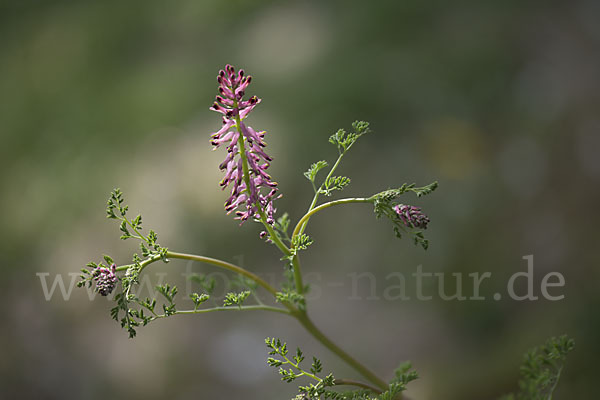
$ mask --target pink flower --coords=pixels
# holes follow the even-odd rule
[[[116,273],[116,264],[112,264],[110,268],[102,267],[98,267],[93,270],[92,274],[96,283],[96,289],[102,296],[106,296],[110,294],[114,289],[118,280]]]
[[[430,221],[426,215],[421,212],[421,208],[413,206],[407,205],[399,204],[393,207],[393,208],[404,225],[408,227],[413,228],[426,229],[427,225]]]
[[[273,215],[275,211],[272,202],[276,198],[277,184],[266,171],[270,165],[272,158],[264,152],[266,145],[264,141],[265,131],[257,131],[243,122],[248,115],[261,101],[258,97],[252,96],[247,101],[243,99],[247,88],[251,81],[251,76],[246,76],[243,70],[236,72],[234,67],[228,64],[218,75],[219,93],[211,109],[222,114],[222,128],[212,134],[211,144],[216,148],[226,144],[227,155],[224,161],[219,165],[220,169],[225,171],[225,175],[220,184],[221,188],[231,187],[230,195],[225,204],[225,208],[228,214],[236,210],[236,216],[242,223],[251,217],[260,219],[259,210],[264,211],[267,217],[267,222],[273,224],[274,220]],[[240,146],[243,146],[246,157],[249,177],[244,178]]]

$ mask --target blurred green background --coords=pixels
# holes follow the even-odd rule
[[[326,369],[348,378],[357,376],[285,316],[256,313],[178,317],[153,323],[132,340],[108,316],[109,302],[99,297],[91,303],[84,290],[75,290],[67,302],[57,293],[47,302],[37,272],[65,277],[106,252],[122,263],[128,262],[136,244],[118,240],[118,228],[104,217],[105,200],[113,186],[122,188],[133,212],[143,212],[145,225],[158,231],[161,243],[173,250],[199,253],[240,263],[266,277],[279,277],[282,269],[276,249],[258,240],[259,227],[249,222],[241,228],[221,210],[226,194],[219,190],[221,151],[211,152],[209,135],[220,127],[219,115],[208,110],[216,93],[216,74],[227,62],[243,68],[255,78],[249,92],[264,99],[248,123],[268,132],[269,152],[275,159],[270,170],[284,194],[277,208],[299,219],[311,199],[311,187],[301,174],[312,161],[334,158],[336,150],[326,143],[328,136],[356,119],[370,120],[375,133],[359,142],[340,169],[354,180],[345,195],[368,195],[405,182],[441,182],[432,196],[414,201],[431,216],[429,252],[394,238],[388,222],[375,220],[369,206],[356,205],[335,209],[314,218],[308,230],[316,242],[303,257],[304,269],[315,288],[309,313],[325,332],[387,380],[398,363],[410,359],[422,377],[408,390],[412,399],[493,399],[515,388],[522,353],[553,335],[568,333],[577,341],[554,398],[561,399],[595,398],[600,352],[600,307],[598,242],[600,161],[600,6],[597,1],[258,1],[0,1],[0,112],[2,299],[0,397],[27,399],[158,399],[291,398],[295,391],[265,365],[264,336],[278,336],[322,358]],[[427,272],[493,272],[493,278],[481,288],[486,301],[389,301],[369,298],[369,283],[362,280],[356,297],[349,279],[352,273],[373,272],[379,297],[389,283],[384,277],[395,271],[409,276],[420,264]],[[509,275],[525,269],[524,255],[534,254],[536,288],[545,273],[558,270],[565,276],[564,301],[493,301],[490,295],[504,290]],[[209,266],[174,261],[167,266],[157,264],[147,275],[157,282],[166,271],[168,280],[184,286],[182,271],[213,272]],[[339,287],[327,287],[328,281],[345,283]]]

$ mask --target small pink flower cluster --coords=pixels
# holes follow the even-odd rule
[[[403,224],[411,228],[427,229],[427,225],[431,220],[424,214],[423,214],[420,207],[413,206],[407,205],[399,204],[393,207]]]
[[[92,273],[93,277],[96,282],[96,289],[102,296],[106,296],[110,294],[114,289],[118,280],[116,273],[116,264],[112,264],[110,268],[104,267],[98,267],[94,269]]]

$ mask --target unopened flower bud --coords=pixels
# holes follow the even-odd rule
[[[401,221],[407,226],[411,228],[415,228],[426,229],[427,225],[430,221],[426,215],[421,212],[421,208],[413,206],[407,205],[399,204],[393,207]]]

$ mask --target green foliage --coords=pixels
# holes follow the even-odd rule
[[[132,220],[126,216],[129,206],[124,205],[123,193],[117,188],[112,191],[107,203],[107,218],[114,219],[121,221],[119,225],[119,229],[122,234],[120,238],[123,240],[134,238],[140,240],[140,249],[143,257],[149,257],[155,255],[159,255],[167,263],[166,253],[168,251],[166,247],[162,247],[158,242],[158,234],[151,229],[146,237],[141,233],[142,227],[142,216],[138,215]]]
[[[292,242],[289,236],[288,232],[291,221],[290,220],[288,213],[284,213],[283,215],[276,220],[273,226],[274,229],[281,239],[285,241],[289,244]]]
[[[356,142],[359,138],[365,134],[371,132],[368,122],[360,121],[355,121],[352,125],[354,132],[347,133],[344,129],[340,129],[334,134],[330,136],[329,141],[331,144],[336,145],[340,154],[346,153]]]
[[[378,400],[394,400],[400,392],[406,390],[407,384],[417,379],[418,378],[418,374],[415,370],[411,370],[412,366],[410,362],[405,362],[398,367],[395,371],[395,376],[389,384],[388,390],[384,392],[377,397]]]
[[[121,291],[114,296],[115,305],[111,310],[111,317],[119,322],[128,332],[130,337],[134,337],[136,333],[136,327],[147,324],[154,319],[169,316],[176,313],[174,298],[177,292],[175,287],[171,288],[168,284],[156,287],[166,300],[162,306],[164,313],[159,315],[155,311],[157,300],[153,299],[140,300],[133,291],[133,287],[139,284],[139,275],[146,265],[160,259],[164,262],[168,262],[167,255],[169,250],[158,243],[158,236],[156,232],[150,229],[147,235],[142,234],[142,216],[138,214],[131,220],[127,215],[129,208],[125,203],[122,191],[117,188],[112,191],[107,202],[106,214],[107,218],[119,221],[119,228],[121,240],[136,239],[140,241],[140,250],[141,256],[135,252],[132,257],[133,263],[124,267],[125,272],[119,280],[121,284]],[[99,267],[107,267],[102,263],[97,263],[92,262],[87,265],[87,269],[82,270],[81,280],[77,286],[92,285],[92,271]],[[103,260],[110,266],[114,261],[109,255],[104,255]]]
[[[280,302],[285,304],[289,304],[294,306],[301,310],[305,310],[306,306],[305,297],[297,292],[292,288],[286,288],[281,291],[276,293],[275,297],[277,302]]]
[[[190,296],[195,306],[194,310],[198,310],[199,306],[210,298],[211,297],[207,294],[203,294],[194,293],[190,294]]]
[[[414,184],[408,185],[406,189],[407,190],[414,192],[417,196],[417,197],[421,197],[425,195],[427,195],[433,192],[438,186],[438,182],[436,181],[428,185],[421,187],[415,187]]]
[[[307,249],[313,242],[312,238],[305,234],[301,234],[296,236],[295,236],[292,241],[292,248],[291,250],[293,254],[294,255],[298,253],[298,251]]]
[[[404,183],[401,187],[394,189],[389,189],[379,193],[373,196],[377,201],[382,202],[391,202],[407,192],[413,192],[419,197],[430,194],[439,186],[437,181],[436,181],[422,187],[416,187],[416,183],[408,184]]]
[[[290,383],[301,377],[309,377],[314,382],[310,382],[306,385],[300,385],[298,388],[300,398],[309,399],[318,399],[322,395],[326,393],[326,388],[334,386],[335,380],[332,373],[323,378],[321,378],[316,374],[322,370],[321,361],[313,356],[313,361],[309,370],[305,370],[302,364],[305,358],[303,353],[298,347],[292,358],[288,357],[289,350],[286,343],[277,338],[266,338],[265,343],[270,350],[268,356],[279,356],[277,357],[267,357],[267,364],[278,369],[282,381]]]
[[[319,193],[321,193],[327,196],[331,196],[333,191],[337,190],[341,191],[348,185],[350,184],[351,180],[350,178],[342,176],[332,176],[327,179],[324,183],[323,188],[319,189]]]
[[[519,391],[515,394],[512,393],[501,398],[503,400],[551,400],[554,391],[558,383],[567,354],[574,349],[574,340],[564,335],[557,338],[555,337],[550,338],[544,345],[534,348],[527,352],[520,368],[521,378],[519,381]]]
[[[286,261],[288,268],[289,273],[294,269],[292,264],[294,258],[300,251],[305,250],[313,243],[313,239],[305,234],[301,234],[294,236],[290,242],[291,245],[290,250],[290,254],[282,257],[281,260]],[[286,277],[292,282],[293,280],[293,273]]]
[[[312,164],[309,169],[305,172],[304,171],[304,175],[309,181],[314,183],[316,177],[319,171],[329,165],[326,161],[322,160]]]
[[[140,248],[141,256],[134,252],[132,264],[117,268],[126,271],[119,280],[121,287],[120,292],[115,294],[114,299],[116,304],[111,310],[111,317],[119,322],[128,332],[130,337],[137,336],[136,327],[144,326],[155,320],[168,317],[180,313],[191,313],[217,310],[220,308],[206,309],[200,308],[210,297],[215,288],[215,279],[199,274],[193,274],[189,279],[199,285],[205,293],[201,294],[193,293],[189,296],[194,305],[194,310],[178,311],[175,302],[177,287],[166,284],[156,286],[156,290],[163,300],[158,308],[156,298],[139,299],[132,289],[141,282],[139,276],[145,266],[159,260],[168,262],[167,256],[168,252],[167,248],[160,245],[158,241],[158,235],[155,231],[150,229],[147,235],[142,234],[142,216],[138,215],[132,219],[127,218],[128,206],[124,204],[123,193],[118,189],[114,189],[107,202],[107,217],[119,221],[119,230],[123,240],[134,238],[140,240]],[[241,307],[242,304],[251,293],[250,289],[237,293],[228,293],[224,300],[224,307],[235,306]],[[92,285],[94,277],[92,271],[99,267],[107,267],[104,263],[89,262],[86,269],[82,269],[81,280],[77,286]],[[237,276],[232,282],[233,287],[245,288],[256,290],[257,286],[256,282],[241,276]],[[285,231],[289,225],[289,220],[286,216],[278,220]],[[106,254],[103,261],[110,265],[115,261]]]
[[[139,322],[135,319],[129,307],[129,300],[126,298],[125,293],[118,293],[115,297],[116,305],[111,309],[110,313],[112,318],[116,321],[120,322],[122,328],[126,329],[128,333],[130,338],[136,337],[136,332],[135,327],[139,326]],[[123,317],[120,317],[121,313],[123,313]]]
[[[314,374],[316,375],[318,373],[322,372],[322,364],[320,360],[315,357],[313,357],[313,361],[312,362],[310,371]]]
[[[314,400],[318,399],[347,400],[393,400],[397,398],[398,394],[405,390],[408,383],[418,378],[417,373],[411,369],[411,364],[407,362],[396,369],[395,376],[389,384],[387,389],[383,392],[365,389],[346,391],[334,391],[333,388],[344,381],[336,381],[332,372],[322,378],[318,375],[323,371],[322,363],[317,357],[313,357],[310,369],[306,369],[302,364],[306,357],[298,347],[292,357],[289,356],[290,352],[286,343],[277,338],[266,338],[265,343],[269,350],[267,361],[268,365],[278,369],[282,381],[289,383],[293,382],[300,378],[305,377],[309,378],[309,383],[298,387],[299,394],[293,399]]]
[[[393,400],[398,399],[398,395],[402,392],[406,390],[407,384],[418,378],[418,374],[415,371],[411,370],[411,364],[407,362],[401,365],[395,372],[395,376],[389,384],[386,390],[375,394],[373,391],[360,389],[351,391],[337,392],[330,390],[325,390],[323,397],[325,399],[340,400]]]
[[[121,191],[118,187],[112,191],[110,196],[107,202],[107,208],[106,210],[107,214],[107,218],[118,219],[122,218],[117,217],[115,213],[116,209],[123,218],[125,216],[129,206],[123,204],[124,202],[123,196]]]
[[[169,283],[162,285],[157,285],[156,290],[165,298],[167,302],[163,306],[163,310],[166,316],[169,316],[174,314],[176,310],[175,307],[174,298],[178,291],[176,286],[170,287]]]
[[[238,293],[236,293],[230,292],[226,294],[223,305],[226,307],[231,306],[236,306],[241,307],[241,306],[244,301],[251,293],[249,290]]]
[[[335,145],[338,149],[339,154],[338,158],[319,187],[317,188],[315,180],[319,171],[329,166],[328,162],[323,160],[313,163],[309,169],[303,174],[312,184],[315,195],[315,201],[319,194],[323,194],[327,196],[331,196],[333,191],[338,190],[342,190],[351,182],[350,178],[343,176],[333,176],[334,171],[336,170],[342,158],[356,142],[359,138],[370,131],[368,122],[360,121],[356,121],[352,124],[354,131],[347,133],[344,129],[340,129],[334,134],[329,137],[329,142]]]

